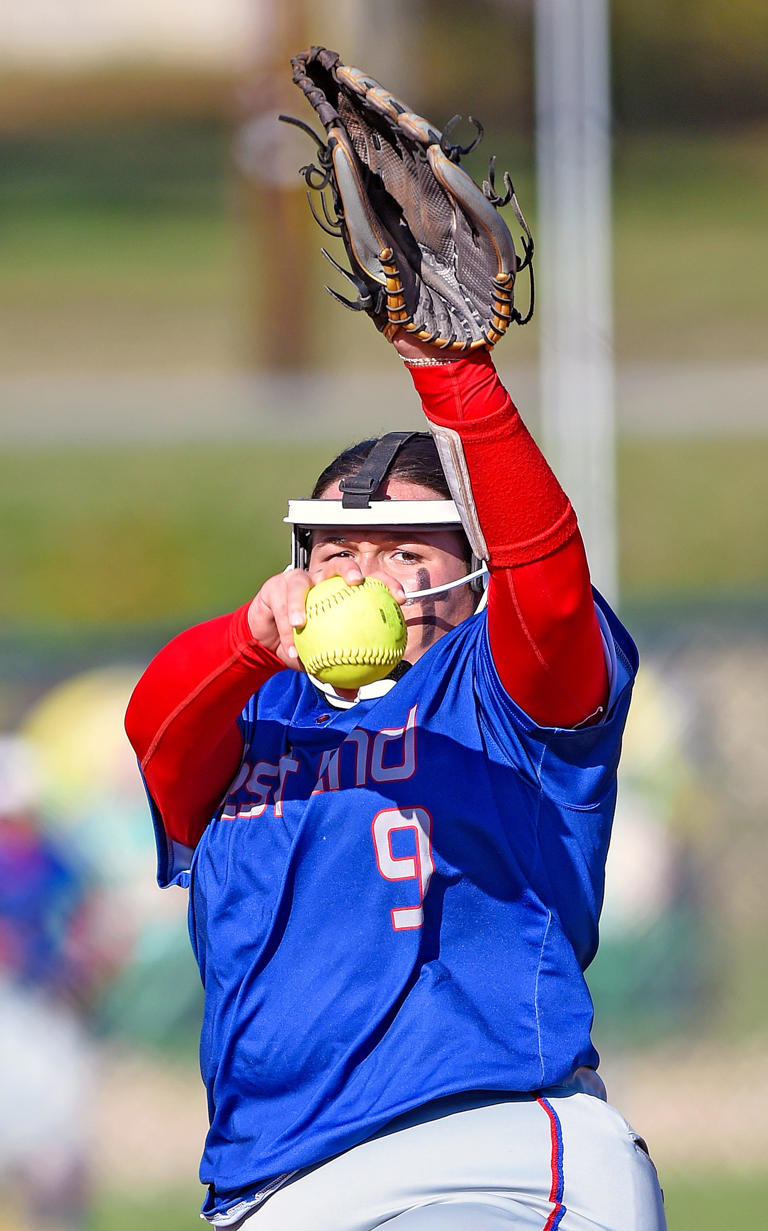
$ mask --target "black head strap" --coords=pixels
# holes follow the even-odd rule
[[[387,433],[376,443],[358,472],[341,480],[339,486],[342,493],[342,507],[357,509],[369,508],[371,499],[379,489],[386,478],[392,464],[403,445],[413,437],[420,434],[416,431]]]

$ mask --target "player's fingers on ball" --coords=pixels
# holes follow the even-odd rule
[[[275,587],[268,580],[256,595],[249,606],[248,619],[250,630],[255,638],[272,649],[273,643],[278,636],[274,610]]]
[[[375,578],[387,587],[398,604],[402,606],[407,600],[407,594],[401,583],[394,577],[387,575],[382,575]]]
[[[306,621],[306,613],[305,609],[306,595],[311,585],[309,575],[301,570],[296,570],[286,575],[285,605],[286,617],[290,629],[303,627]]]
[[[363,574],[358,564],[352,560],[342,560],[339,564],[339,574],[346,583],[350,585],[357,585],[362,583],[364,579]]]
[[[407,593],[401,583],[394,579],[387,579],[386,583],[390,591],[398,604],[402,606],[407,602],[408,598]]]
[[[298,665],[298,652],[296,648],[293,635],[295,627],[288,617],[287,607],[280,615],[277,620],[277,624],[280,641],[280,650],[283,657],[287,661],[292,665]]]
[[[274,626],[277,645],[275,652],[286,660],[294,658],[293,649],[293,628],[289,618],[288,595],[288,588],[283,579],[277,578],[273,586],[264,588],[264,600],[267,606]]]
[[[295,630],[304,626],[306,621],[305,604],[305,597],[310,585],[309,579],[306,573],[298,571],[286,575],[279,602],[275,603],[275,619],[280,641],[280,649],[283,657],[291,666],[301,667],[293,635]]]

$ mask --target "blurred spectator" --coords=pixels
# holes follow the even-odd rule
[[[0,735],[0,1107],[0,1178],[7,1207],[13,1208],[17,1229],[43,1228],[47,1231],[72,1231],[85,1227],[88,1201],[89,1118],[94,1060],[88,1025],[88,1006],[108,964],[96,941],[93,891],[86,867],[45,828],[40,810],[40,776],[32,748],[19,737]]]

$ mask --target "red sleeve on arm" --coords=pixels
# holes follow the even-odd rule
[[[456,431],[461,439],[478,515],[488,549],[491,577],[488,600],[490,645],[499,675],[509,695],[540,725],[574,726],[603,706],[607,693],[607,673],[584,549],[573,508],[504,389],[487,352],[482,352],[446,365],[412,367],[411,372],[428,418],[435,424]]]
[[[138,758],[150,793],[162,817],[168,836],[185,846],[194,846],[223,796],[236,771],[242,755],[242,741],[237,722],[239,712],[267,678],[284,668],[279,659],[253,639],[247,622],[247,604],[235,612],[198,625],[177,636],[153,659],[133,692],[126,715],[126,731]]]

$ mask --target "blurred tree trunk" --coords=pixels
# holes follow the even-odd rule
[[[311,297],[306,288],[315,246],[307,222],[307,209],[303,182],[298,173],[301,162],[313,158],[308,137],[305,159],[292,129],[278,121],[279,113],[297,114],[310,123],[312,117],[291,79],[290,57],[307,47],[310,0],[254,0],[254,29],[240,106],[241,122],[235,141],[235,157],[238,175],[246,308],[246,347],[248,359],[257,367],[278,370],[305,368],[311,361]]]
[[[291,80],[290,57],[311,44],[327,40],[346,62],[368,70],[391,89],[410,100],[415,84],[410,75],[418,56],[413,44],[416,24],[409,0],[386,0],[386,18],[362,0],[254,0],[254,27],[241,107],[242,120],[235,144],[243,238],[247,354],[252,365],[276,371],[301,369],[312,365],[325,328],[317,328],[323,304],[322,279],[316,254],[325,240],[310,217],[299,166],[314,160],[314,148],[308,138],[276,120],[281,111],[313,124],[313,114]]]

